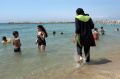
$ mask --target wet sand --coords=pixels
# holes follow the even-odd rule
[[[106,56],[104,58],[94,59],[91,60],[91,63],[83,65],[83,66],[79,68],[75,68],[74,65],[76,63],[69,62],[69,61],[67,62],[67,60],[61,63],[56,64],[53,66],[46,69],[45,68],[40,71],[39,72],[39,68],[36,73],[36,70],[35,72],[31,72],[31,74],[25,76],[20,79],[120,79],[120,60],[119,62],[120,56],[120,52],[118,51],[117,51],[114,50],[110,52],[108,56],[106,53]],[[71,64],[65,65],[64,64],[65,62],[69,63],[68,62]]]

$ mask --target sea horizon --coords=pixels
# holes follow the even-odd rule
[[[48,22],[6,22],[0,23],[1,24],[61,24],[64,23],[62,24],[67,23],[76,23],[73,21],[52,21]],[[117,20],[113,19],[101,19],[97,20],[93,20],[95,24],[96,23],[100,23],[103,24],[101,23],[105,24],[103,23],[112,24],[120,24],[120,19]]]

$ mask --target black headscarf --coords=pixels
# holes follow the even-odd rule
[[[80,14],[84,15],[85,14],[83,9],[82,8],[78,8],[76,11],[76,12],[79,16]]]

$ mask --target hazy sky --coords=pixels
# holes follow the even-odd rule
[[[89,13],[93,18],[112,17],[119,17],[120,13],[120,0],[0,0],[0,22],[4,22],[15,21],[19,22],[28,21],[32,22],[32,21],[36,22],[41,21],[73,21],[74,19],[76,9],[79,8],[79,7],[84,9],[85,11],[85,13]]]

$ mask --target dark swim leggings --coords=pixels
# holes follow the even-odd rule
[[[81,46],[78,44],[77,45],[77,51],[78,55],[82,56],[82,48],[84,47],[84,53],[86,58],[86,62],[90,62],[90,46]]]

